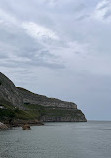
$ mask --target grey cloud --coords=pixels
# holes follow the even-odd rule
[[[9,27],[5,27],[5,29],[2,25],[0,31],[1,36],[0,37],[0,41],[2,41],[1,47],[2,51],[1,57],[8,58],[4,63],[1,63],[1,65],[3,65],[7,67],[19,66],[24,67],[29,66],[27,65],[36,66],[49,67],[53,69],[57,68],[58,69],[64,68],[64,64],[61,63],[61,64],[56,61],[55,63],[55,60],[59,58],[58,57],[50,53],[50,47],[48,51],[43,44],[43,43],[34,39],[25,33],[24,30],[23,30],[19,28],[15,28],[13,25]],[[11,54],[13,58],[13,54],[14,55],[16,59],[11,59]],[[46,61],[46,56],[48,59],[48,60],[52,61],[51,63],[48,61]],[[23,59],[22,61],[18,60],[17,59],[17,58],[21,58]],[[7,55],[2,55],[5,53]],[[26,61],[29,59],[31,61]],[[53,61],[54,58],[54,63]],[[37,54],[37,58],[36,56]]]
[[[45,67],[52,69],[64,69],[65,68],[64,64],[55,63],[51,62],[44,61],[42,58],[43,57],[39,58],[38,58],[28,61],[23,60],[25,61],[16,61],[13,59],[14,60],[10,59],[4,60],[4,62],[0,61],[0,66],[3,66],[8,68],[11,67],[9,68],[13,68],[16,67],[14,68],[18,67],[24,69],[22,68],[27,68],[30,67],[31,68],[36,67],[34,68],[39,67],[43,67],[47,68]]]
[[[107,1],[105,2],[109,2],[109,3],[105,3],[105,4],[98,8],[100,10],[106,8],[110,5],[110,2],[111,1]]]
[[[90,17],[90,15],[82,15],[77,18],[76,19],[77,21],[81,21],[86,19]]]
[[[3,54],[0,53],[0,59],[7,59],[8,58],[6,54],[4,54],[4,51]],[[0,51],[1,52],[1,51]]]
[[[107,11],[107,12],[104,16],[103,18],[106,19],[110,17],[111,17],[111,10]]]
[[[87,6],[83,3],[79,4],[75,9],[75,11],[79,12],[80,11],[84,10],[86,7]]]

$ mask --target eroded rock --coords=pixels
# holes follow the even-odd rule
[[[30,125],[26,124],[22,126],[22,129],[25,130],[31,130]]]
[[[6,125],[0,122],[0,130],[7,130],[8,128]]]

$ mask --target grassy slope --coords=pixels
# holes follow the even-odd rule
[[[33,120],[38,119],[38,120],[43,116],[48,116],[52,117],[50,116],[57,117],[65,117],[72,116],[70,117],[79,119],[82,113],[80,110],[69,110],[57,108],[51,107],[45,107],[38,105],[24,104],[24,109],[26,110],[21,110],[17,108],[16,108],[7,102],[7,103],[1,104],[3,105],[5,109],[0,109],[0,120],[8,120],[12,119],[17,120],[15,119],[28,120]]]
[[[38,119],[40,117],[41,113],[40,109],[42,108],[38,108],[37,110],[29,110],[31,109],[24,110],[24,111],[14,107],[10,105],[4,104],[1,105],[4,106],[5,109],[0,109],[0,120],[5,120],[16,119],[29,120]]]

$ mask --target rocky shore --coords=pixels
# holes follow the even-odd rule
[[[0,130],[7,130],[8,128],[6,125],[0,122]]]
[[[17,120],[13,120],[10,124],[7,120],[3,121],[3,123],[1,124],[5,125],[10,128],[15,127],[21,127],[26,124],[29,124],[31,126],[41,126],[45,124],[41,121],[35,120],[25,120],[15,119]]]

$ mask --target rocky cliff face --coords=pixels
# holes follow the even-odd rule
[[[28,106],[26,105],[30,105],[43,106],[45,109],[45,114],[40,118],[44,121],[60,121],[64,122],[65,121],[80,122],[86,121],[85,115],[79,110],[78,111],[77,106],[75,103],[62,101],[58,99],[53,98],[49,98],[45,96],[41,95],[35,94],[25,89],[19,87],[17,88],[10,79],[8,79],[5,75],[0,72],[0,107],[1,105],[1,108],[3,103],[13,105],[14,107],[18,107],[21,109],[27,110]],[[35,110],[34,108],[33,110]]]
[[[0,102],[10,102],[12,105],[20,107],[23,103],[23,102],[18,90],[10,79],[8,79],[5,75],[0,72]]]
[[[81,110],[76,109],[72,109],[56,108],[52,108],[54,109],[49,108],[47,110],[46,108],[46,113],[43,117],[42,115],[42,120],[45,122],[85,122],[86,120],[85,116],[82,112]]]
[[[35,94],[25,89],[19,87],[17,88],[19,92],[20,93],[23,100],[23,103],[26,104],[36,104],[41,105],[47,107],[51,107],[49,106],[53,107],[56,107],[70,109],[77,109],[77,105],[75,103],[62,101],[58,99],[54,98],[49,98],[45,96],[41,95]]]

